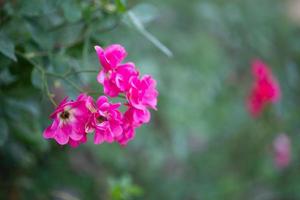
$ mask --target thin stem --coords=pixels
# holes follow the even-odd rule
[[[88,69],[86,70],[73,71],[69,71],[64,74],[65,77],[72,75],[83,73],[98,73],[99,71],[100,70]]]
[[[43,83],[43,87],[45,90],[47,96],[52,104],[56,107],[57,107],[57,105],[53,98],[51,93],[49,89],[46,73],[46,71],[40,66],[36,63],[30,59],[24,54],[22,52],[16,51],[16,54],[19,55],[25,59],[37,69],[41,74],[42,81]]]
[[[66,78],[62,78],[71,85],[77,90],[80,92],[84,92],[84,90],[77,85],[77,84],[70,80]]]
[[[32,60],[29,58],[31,57],[29,57],[25,54],[19,51],[15,51],[16,54],[22,57],[26,60],[36,68],[42,73],[43,72],[45,72],[45,70]]]
[[[29,59],[33,58],[38,57],[48,56],[49,52],[47,51],[34,51],[36,52],[31,52],[24,54],[25,57]]]
[[[54,106],[57,107],[57,105],[53,98],[52,94],[50,92],[47,79],[44,81],[45,90],[46,88],[46,93],[49,99]],[[45,74],[42,75],[45,77]]]
[[[46,72],[46,75],[53,76],[61,79],[64,80],[74,87],[74,88],[80,92],[84,92],[84,90],[80,88],[77,84],[72,81],[64,76],[65,75],[55,74],[57,73]]]

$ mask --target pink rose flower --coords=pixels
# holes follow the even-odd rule
[[[247,103],[249,111],[253,117],[257,117],[262,111],[266,104],[270,103],[274,103],[280,100],[280,89],[279,85],[277,81],[273,76],[271,71],[266,64],[265,64],[260,60],[254,60],[252,63],[252,72],[254,76],[255,80],[249,97],[248,98]]]
[[[122,129],[122,115],[120,111],[117,109],[119,108],[121,104],[119,103],[115,103],[115,104],[108,102],[108,98],[104,96],[100,96],[97,101],[96,104],[96,108],[94,108],[94,111],[90,117],[88,121],[86,130],[89,132],[95,131],[94,139],[94,143],[96,144],[100,144],[104,142],[110,142],[108,143],[114,142],[117,138],[121,136],[123,130]]]
[[[78,144],[86,142],[86,137],[85,126],[86,122],[89,117],[90,113],[89,109],[87,109],[85,99],[86,94],[81,94],[76,101],[68,101],[66,97],[57,107],[55,111],[49,116],[53,119],[53,123],[50,126],[46,128],[42,136],[47,139],[53,138],[61,145],[69,144],[74,147],[80,145]]]
[[[121,136],[117,139],[118,143],[123,146],[126,146],[129,141],[135,138],[135,129],[145,123],[147,123],[150,121],[150,117],[151,117],[150,113],[147,109],[143,110],[141,110],[134,108],[129,105],[126,106],[129,106],[128,110],[124,113],[123,120],[123,132]]]
[[[87,134],[83,134],[85,135],[78,141],[72,140],[71,137],[68,143],[71,147],[75,148],[79,146],[81,144],[86,142],[87,140]]]
[[[103,49],[99,46],[95,46],[96,51],[100,62],[103,68],[99,73],[97,77],[97,81],[103,85],[105,94],[111,97],[116,97],[120,92],[125,92],[129,89],[130,85],[130,81],[132,76],[138,76],[138,73],[135,67],[134,63],[128,62],[130,63],[121,64],[121,63],[127,55],[125,48],[120,45],[113,44],[109,46],[105,49]]]
[[[131,124],[131,126],[136,127],[138,127],[145,123],[148,123],[150,121],[151,115],[148,109],[144,109],[144,110],[137,109],[133,107],[129,106],[128,110],[124,113],[124,121],[125,119],[127,123]]]
[[[276,166],[280,169],[287,167],[289,165],[291,158],[291,146],[289,137],[285,134],[279,134],[275,139],[273,143],[274,153],[274,162]]]
[[[121,136],[117,138],[117,142],[122,146],[126,146],[128,142],[132,140],[133,138],[134,140],[135,134],[135,128],[132,124],[128,122],[126,118],[124,118],[123,124],[122,129],[123,127],[123,132]]]
[[[134,64],[129,62],[118,66],[116,68],[112,69],[109,71],[107,71],[103,69],[101,70],[97,77],[98,82],[102,84],[104,88],[104,93],[111,97],[117,97],[119,93],[123,93],[128,91],[130,87],[130,82],[133,77],[138,76],[138,71],[136,71]]]
[[[44,138],[52,138],[62,145],[68,144],[74,148],[87,141],[87,133],[94,132],[94,143],[99,144],[105,142],[117,142],[123,146],[135,137],[135,129],[145,123],[150,121],[151,115],[148,109],[156,109],[158,92],[156,89],[156,82],[149,74],[139,79],[139,73],[136,69],[134,63],[130,62],[121,64],[127,55],[125,48],[117,44],[113,44],[104,49],[99,46],[94,46],[100,62],[103,67],[97,77],[98,82],[102,84],[104,89],[104,93],[111,97],[116,97],[121,93],[125,95],[128,102],[123,102],[128,108],[124,115],[118,110],[122,103],[110,103],[106,96],[100,96],[95,103],[92,97],[83,94],[79,95],[76,101],[68,101],[66,97],[59,105],[51,116],[53,122],[50,126],[46,128],[43,134]]]
[[[127,55],[127,53],[124,47],[118,44],[113,44],[104,49],[103,49],[99,46],[95,46],[95,48],[99,61],[103,67],[103,68],[105,71],[106,72],[111,70],[118,66],[125,58]]]
[[[130,105],[135,108],[140,110],[144,110],[148,107],[157,110],[156,106],[157,104],[157,100],[158,92],[156,89],[156,82],[150,75],[146,75],[140,79],[138,77],[134,77],[131,81],[131,87],[128,92],[126,96]]]

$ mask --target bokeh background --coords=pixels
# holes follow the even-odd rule
[[[113,1],[105,0],[0,0],[0,199],[16,200],[23,199],[48,199],[69,200],[88,199],[129,200],[133,199],[210,200],[300,200],[300,195],[300,93],[299,89],[300,49],[300,0],[192,0],[188,1],[166,0],[117,0]],[[102,91],[92,71],[100,69],[93,45],[107,46],[112,43],[119,43],[125,46],[129,54],[127,59],[135,62],[141,72],[151,74],[157,80],[159,93],[158,111],[152,113],[152,121],[138,130],[135,138],[124,149],[117,144],[95,145],[89,142],[75,149],[60,146],[53,141],[48,141],[42,138],[43,129],[50,124],[49,115],[54,109],[49,99],[49,95],[58,102],[65,96],[75,98],[80,91],[96,91],[92,96],[97,97]],[[278,103],[267,106],[259,117],[254,118],[247,112],[246,103],[253,80],[250,63],[253,58],[260,58],[270,66],[281,87],[282,98]],[[279,168],[274,163],[274,139],[283,132],[289,137],[291,145],[291,160],[285,168]],[[83,70],[92,72],[76,73]]]

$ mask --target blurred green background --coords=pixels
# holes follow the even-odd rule
[[[132,199],[211,200],[300,200],[300,107],[299,73],[300,65],[300,0],[192,0],[188,1],[162,0],[83,0],[0,0],[0,199],[16,200],[21,199],[49,199],[68,200],[89,199],[128,200]],[[53,141],[46,141],[42,136],[43,129],[50,124],[49,115],[53,110],[49,95],[59,101],[65,96],[75,97],[81,91],[98,91],[94,97],[101,94],[102,89],[97,83],[95,73],[75,73],[81,70],[99,70],[99,65],[93,46],[97,44],[106,46],[112,43],[119,43],[125,46],[129,54],[127,59],[135,62],[142,74],[150,73],[157,80],[159,93],[158,111],[152,113],[152,119],[150,123],[137,130],[136,138],[124,148],[116,144],[95,145],[89,142],[75,149],[60,146]],[[267,108],[259,118],[253,119],[247,111],[245,104],[252,82],[250,62],[254,58],[260,58],[270,65],[281,86],[282,98],[280,102]],[[290,166],[280,170],[274,166],[272,142],[279,133],[285,133],[291,138],[292,158]]]

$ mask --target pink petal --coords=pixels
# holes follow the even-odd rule
[[[69,139],[68,134],[62,131],[62,129],[57,129],[56,133],[54,137],[54,138],[59,144],[64,145],[68,143]]]
[[[104,142],[104,138],[101,132],[100,134],[97,130],[94,135],[94,144],[100,144]]]
[[[56,132],[52,130],[50,126],[46,128],[43,133],[43,137],[47,139],[52,138],[53,138],[53,137],[55,133]]]
[[[101,70],[97,76],[97,81],[101,84],[103,84],[105,79],[106,74],[105,74],[104,70]]]
[[[72,130],[69,135],[69,136],[71,139],[76,141],[81,140],[84,135],[85,134],[81,134],[75,130]]]
[[[127,53],[124,47],[118,44],[114,44],[109,46],[105,49],[105,56],[108,62],[111,66],[116,66],[122,62],[127,55]]]
[[[111,132],[114,137],[117,137],[121,135],[123,130],[119,123],[113,122],[111,122],[110,125]]]
[[[101,107],[103,104],[108,102],[108,98],[105,96],[101,96],[97,99],[96,103],[98,107]]]
[[[121,105],[121,103],[114,103],[113,105],[113,102],[110,106],[110,110],[114,110],[118,109]]]
[[[133,117],[134,121],[141,123],[148,123],[150,120],[151,116],[150,112],[147,109],[143,110],[139,110],[137,108],[133,114]]]

